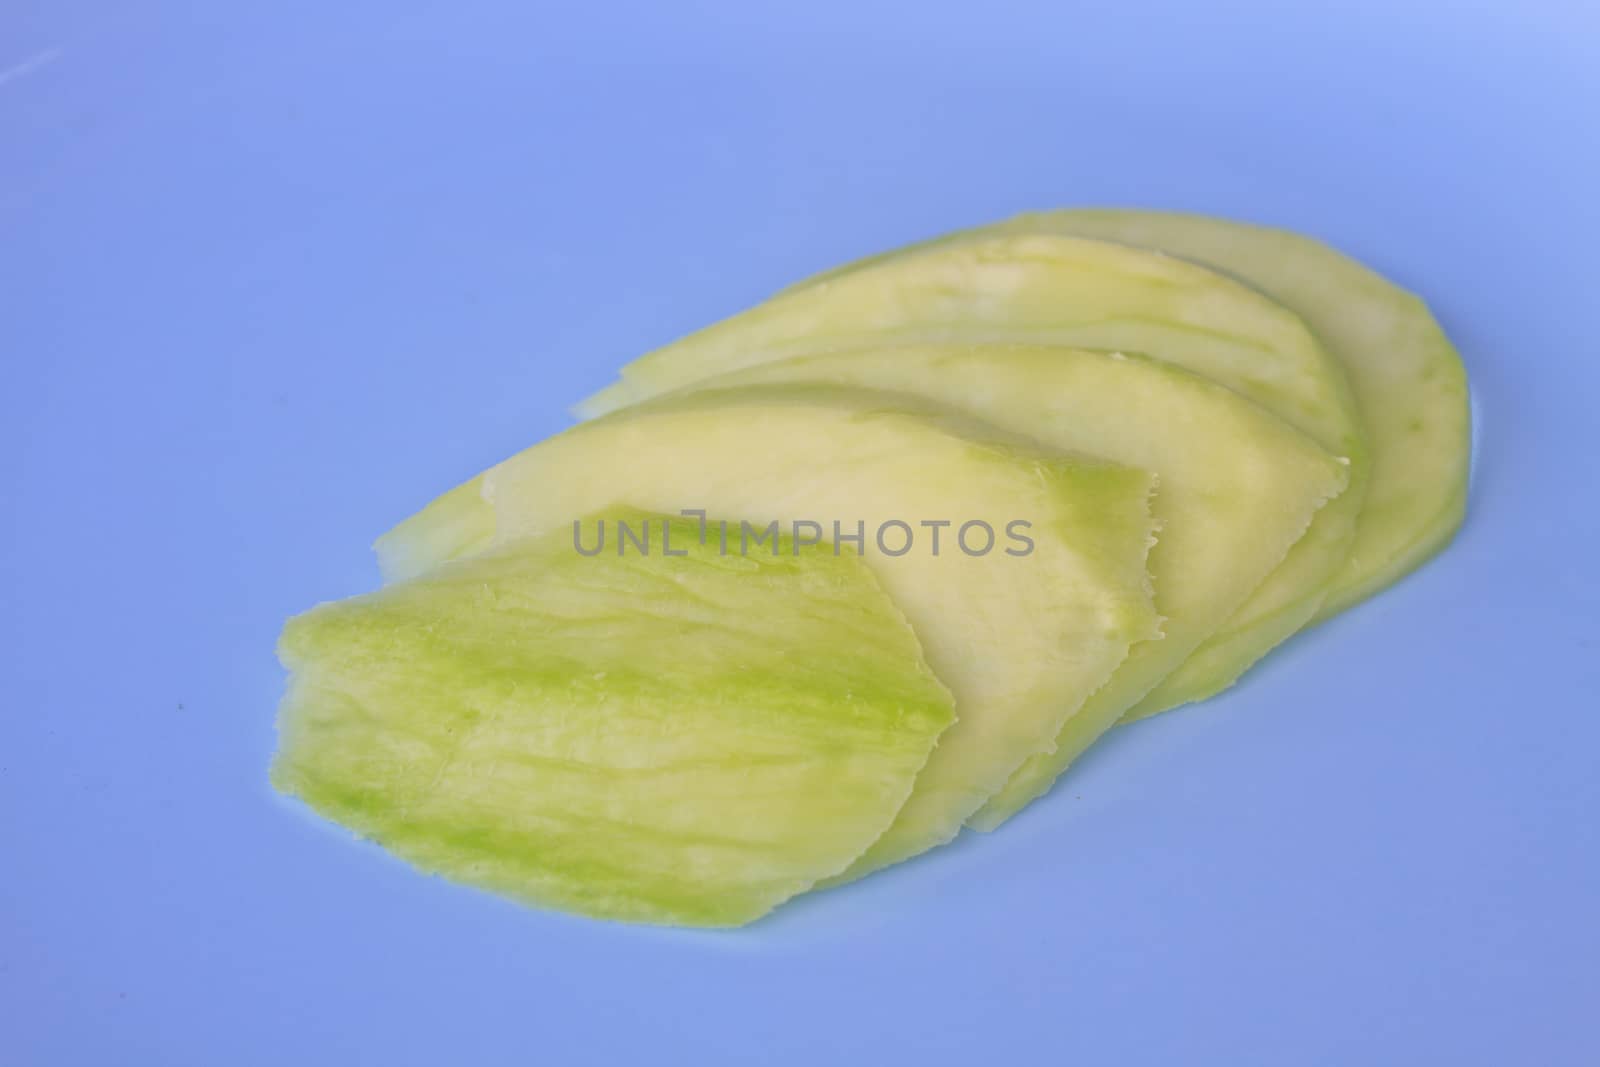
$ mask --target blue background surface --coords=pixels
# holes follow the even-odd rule
[[[11,0],[0,16],[0,1060],[20,1064],[1063,1062],[1281,1064],[1600,1063],[1600,780],[1595,341],[1600,20],[1576,2],[1485,5],[1438,2],[1044,4],[564,5],[485,3],[86,4]],[[727,936],[619,927],[537,912],[419,876],[273,795],[265,780],[282,677],[271,647],[287,614],[376,584],[369,540],[448,485],[566,423],[565,409],[628,357],[847,257],[1024,209],[1087,202],[1192,209],[1290,225],[1328,239],[1425,293],[1464,351],[1478,400],[1480,450],[1470,519],[1450,552],[1364,608],[1292,642],[1222,700],[1115,732],[1054,793],[1009,826]]]

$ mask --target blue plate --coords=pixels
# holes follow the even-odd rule
[[[1532,0],[1474,14],[1444,0],[1339,3],[891,4],[182,4],[15,0],[0,13],[0,694],[0,1064],[671,1064],[675,1063],[1592,1064],[1600,1061],[1600,776],[1596,284],[1600,18],[1571,0]],[[565,409],[630,357],[836,261],[1024,209],[1090,203],[1187,209],[1287,225],[1329,240],[1426,295],[1462,349],[1475,388],[1481,437],[1471,515],[1451,550],[1368,605],[1289,643],[1223,699],[1119,731],[1014,824],[847,889],[804,899],[744,933],[700,934],[606,925],[532,910],[422,876],[275,796],[265,779],[282,676],[271,649],[286,615],[375,585],[369,540],[461,477],[567,424]]]

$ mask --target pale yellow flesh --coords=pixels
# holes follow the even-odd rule
[[[1470,457],[1470,406],[1465,367],[1423,300],[1321,242],[1287,231],[1201,216],[1125,210],[1081,210],[1024,215],[995,227],[1006,232],[1069,234],[1161,250],[1238,277],[1303,317],[1346,371],[1370,442],[1370,470],[1364,507],[1347,558],[1316,618],[1323,619],[1366,598],[1415,568],[1447,543],[1464,516]]]
[[[738,385],[803,382],[902,390],[1012,428],[1056,449],[1085,452],[1156,473],[1160,485],[1151,505],[1160,533],[1148,561],[1164,632],[1161,639],[1138,644],[1115,673],[1060,730],[1053,751],[1032,756],[968,823],[989,830],[1046,789],[1059,773],[1230,616],[1302,536],[1317,509],[1344,487],[1348,469],[1307,437],[1231,391],[1207,379],[1159,361],[1113,353],[1035,346],[907,345],[797,358],[735,371],[704,383],[709,389]]]
[[[1298,317],[1253,290],[1185,261],[1113,243],[1051,234],[970,234],[856,264],[779,294],[767,302],[638,359],[623,369],[624,383],[587,400],[579,412],[590,415],[738,368],[839,348],[933,340],[943,342],[1034,342],[1144,352],[1210,378],[1264,407],[1349,462],[1349,488],[1319,512],[1313,524],[1277,568],[1193,656],[1126,713],[1132,719],[1214,694],[1314,616],[1345,561],[1365,494],[1366,455],[1355,405],[1341,371]]]
[[[1147,504],[1154,479],[1144,471],[1062,456],[910,397],[835,388],[788,386],[717,391],[663,400],[571,429],[500,464],[385,535],[378,547],[388,577],[424,573],[445,559],[569,524],[574,518],[619,503],[667,513],[693,508],[762,525],[771,520],[864,523],[869,535],[864,560],[919,634],[929,664],[954,695],[958,722],[944,735],[891,828],[846,874],[852,878],[947,841],[1028,757],[1048,749],[1064,723],[1125,659],[1130,647],[1159,633],[1145,566],[1153,528]],[[1013,520],[1028,521],[1035,549],[1027,556],[951,552],[948,533],[938,556],[924,537],[903,557],[878,552],[872,534],[884,521],[986,521],[1001,534]]]
[[[1079,209],[1026,214],[836,268],[800,283],[799,288],[827,282],[853,270],[936,245],[1008,234],[1073,236],[1114,242],[1170,254],[1240,279],[1303,318],[1345,372],[1368,439],[1370,468],[1363,509],[1347,557],[1313,621],[1320,621],[1368,597],[1410,572],[1448,543],[1464,517],[1471,455],[1471,412],[1467,377],[1460,357],[1422,299],[1322,242],[1287,230],[1197,215],[1124,209]],[[633,392],[622,382],[609,391],[616,400]]]

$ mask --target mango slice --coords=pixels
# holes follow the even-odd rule
[[[940,733],[954,720],[952,699],[927,666],[909,626],[855,553],[781,539],[777,556],[726,557],[698,541],[695,521],[629,512],[586,518],[588,527],[619,521],[666,536],[683,555],[580,555],[566,530],[519,542],[366,596],[319,607],[288,622],[279,652],[293,676],[280,712],[281,745],[271,774],[278,788],[426,870],[535,903],[607,919],[713,926],[744,924],[849,864],[892,822]]]
[[[1236,276],[1303,317],[1347,372],[1371,446],[1366,497],[1348,557],[1316,617],[1319,621],[1348,608],[1409,573],[1447,544],[1464,519],[1471,448],[1471,413],[1465,369],[1456,351],[1421,299],[1323,243],[1292,232],[1202,216],[1120,210],[1076,210],[1025,215],[980,232],[1072,234],[1157,249]]]

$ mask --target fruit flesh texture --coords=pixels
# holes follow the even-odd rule
[[[1321,242],[1288,231],[1193,215],[1119,210],[1085,210],[1027,214],[999,225],[1004,232],[1072,234],[1160,250],[1236,276],[1303,317],[1345,369],[1369,438],[1372,462],[1366,498],[1347,560],[1316,617],[1320,620],[1354,605],[1417,567],[1447,543],[1464,518],[1471,450],[1470,404],[1465,367],[1423,300]]]
[[[951,697],[926,665],[910,627],[857,556],[822,545],[760,558],[727,558],[698,543],[694,521],[631,513],[586,519],[669,529],[679,556],[579,555],[565,532],[523,541],[366,596],[321,606],[288,622],[279,653],[294,675],[279,716],[282,744],[271,773],[278,787],[426,870],[532,902],[602,918],[684,925],[737,926],[850,864],[890,824],[953,712]]]
[[[1311,620],[1345,561],[1365,494],[1366,451],[1353,398],[1341,372],[1299,318],[1254,290],[1185,261],[1109,242],[1053,234],[1005,233],[959,236],[848,266],[779,294],[767,302],[638,359],[623,369],[623,382],[579,405],[579,414],[597,413],[728,370],[838,348],[928,340],[947,342],[1031,342],[1143,352],[1213,379],[1261,405],[1350,463],[1347,491],[1322,509],[1302,540],[1227,623],[1126,715],[1134,719],[1223,690],[1262,655]]]
[[[1464,364],[1424,301],[1326,244],[1290,231],[1198,215],[1119,209],[1072,209],[1020,215],[1000,223],[955,233],[828,271],[800,283],[801,288],[904,253],[945,243],[1003,234],[1053,234],[1104,240],[1167,253],[1240,279],[1302,317],[1345,371],[1368,437],[1370,456],[1366,497],[1347,559],[1313,621],[1321,621],[1355,604],[1409,573],[1448,543],[1465,516],[1471,454],[1470,397]]]
[[[1032,756],[968,823],[989,830],[1048,788],[1060,772],[1227,619],[1303,534],[1317,509],[1343,488],[1348,470],[1309,438],[1217,383],[1160,361],[1109,353],[1034,346],[923,345],[831,353],[746,368],[704,383],[709,388],[757,383],[814,382],[869,388],[902,389],[1014,429],[1053,448],[1090,453],[1156,474],[1159,485],[1150,507],[1160,529],[1148,562],[1164,632],[1160,640],[1143,642],[1058,733],[1053,751]]]
[[[758,525],[804,519],[868,531],[863,558],[920,636],[928,663],[955,696],[958,721],[943,737],[891,828],[845,874],[849,879],[946,842],[1031,754],[1047,749],[1063,723],[1111,674],[1133,645],[1160,632],[1144,566],[1153,531],[1147,504],[1154,480],[1143,471],[1051,453],[1003,431],[908,397],[830,387],[776,386],[712,391],[661,400],[575,427],[492,468],[386,534],[377,547],[387,575],[423,573],[445,559],[570,523],[572,518],[615,503],[670,513],[690,507]],[[938,520],[986,521],[1000,534],[1013,519],[1030,522],[1035,549],[1021,558],[999,550],[977,557],[917,539],[905,555],[889,556],[873,542],[880,523]]]

